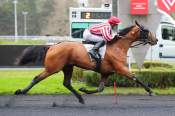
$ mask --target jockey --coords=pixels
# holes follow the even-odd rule
[[[114,28],[116,26],[121,22],[120,19],[114,16],[111,16],[109,20],[107,22],[93,25],[89,28],[85,30],[83,34],[83,39],[84,37],[85,41],[90,42],[88,41],[93,42],[95,42],[96,43],[93,48],[89,51],[89,54],[93,56],[92,57],[96,59],[100,59],[100,57],[98,53],[99,48],[105,45],[105,43],[112,40],[117,34],[113,33],[112,31]]]

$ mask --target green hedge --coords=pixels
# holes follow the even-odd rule
[[[173,65],[172,65],[168,63],[162,62],[157,62],[159,61],[155,62],[148,61],[144,62],[143,67],[144,68],[148,69],[149,68],[154,67],[158,67],[169,68],[173,68]]]
[[[73,80],[80,81],[85,81],[85,78],[83,78],[83,69],[76,67],[74,67],[72,78]]]
[[[137,69],[133,69],[133,67],[135,68],[136,66],[136,64],[132,64],[132,68],[133,70],[132,72],[136,74],[136,76],[146,84],[151,87],[158,88],[175,87],[175,70],[174,65],[168,64],[170,63],[158,62],[150,62],[148,61],[143,64],[143,69],[140,71],[137,70]],[[98,86],[99,84],[100,78],[100,74],[96,73],[92,71],[86,71],[82,69],[76,67],[74,70],[73,77],[74,80],[83,81],[87,83],[88,85],[93,86]],[[114,74],[109,77],[107,82],[106,85],[108,86],[112,86],[114,81],[117,81],[117,85],[123,87],[135,87],[140,86],[133,81],[128,79],[128,78],[118,75]]]
[[[156,88],[163,88],[175,86],[175,71],[167,71],[161,72],[163,71],[157,71],[145,70],[140,72],[138,71],[133,71],[137,76],[140,80],[141,80],[146,84],[151,87]],[[109,76],[108,80],[106,84],[108,86],[112,86],[114,81],[116,81],[118,86],[123,87],[135,87],[140,86],[133,81],[126,78],[126,77],[114,74],[114,75]],[[86,78],[86,83],[89,85],[94,86],[98,86],[99,84],[100,79],[100,75],[94,72],[91,71],[87,71],[82,74],[84,74],[83,77]]]
[[[155,68],[159,68],[157,67],[161,68],[161,67],[165,68],[169,68],[169,69],[174,67],[175,66],[169,63],[157,61],[151,62],[153,61],[145,61],[143,65],[142,64],[142,69],[146,69]],[[137,69],[138,68],[136,63],[132,63],[131,65],[132,69]]]

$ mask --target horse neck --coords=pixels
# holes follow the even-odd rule
[[[131,36],[127,36],[126,34],[126,36],[119,40],[113,43],[113,46],[121,49],[125,52],[126,52],[126,54],[129,49],[135,38],[136,37]]]
[[[120,39],[116,41],[113,41],[112,46],[110,46],[115,48],[113,49],[118,48],[120,49],[127,54],[127,52],[131,46],[131,45],[135,40],[136,42],[137,36],[138,38],[138,34],[139,28],[136,26],[132,27],[134,26],[128,28],[130,29],[128,33]]]

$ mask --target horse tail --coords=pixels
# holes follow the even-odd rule
[[[16,59],[15,64],[16,65],[24,65],[30,63],[36,63],[34,64],[38,63],[42,63],[43,64],[47,51],[49,48],[49,46],[30,46],[32,47],[28,47],[23,50],[20,56]]]

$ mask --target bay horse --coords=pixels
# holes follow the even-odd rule
[[[28,86],[22,89],[18,89],[15,93],[17,95],[21,94],[25,94],[37,83],[53,74],[58,72],[62,70],[64,74],[64,78],[63,85],[73,93],[78,99],[80,103],[85,104],[84,100],[80,94],[73,88],[71,84],[71,79],[74,65],[75,66],[85,69],[91,70],[95,70],[96,68],[96,62],[92,62],[88,54],[88,53],[82,43],[78,42],[72,42],[66,41],[68,42],[63,42],[53,45],[43,45],[45,46],[39,48],[35,46],[27,48],[26,48],[18,59],[16,63],[19,65],[24,65],[31,62],[36,62],[37,59],[43,60],[44,67],[44,71],[37,75]],[[132,80],[141,85],[149,94],[149,95],[153,95],[153,91],[146,85],[142,82],[131,72],[130,71],[126,65],[127,57],[127,52],[130,47],[131,47],[133,42],[139,41],[145,44],[156,45],[158,40],[153,33],[146,29],[142,26],[136,21],[135,24],[122,30],[119,32],[120,38],[115,37],[113,40],[108,43],[107,42],[106,52],[104,58],[101,63],[101,67],[99,70],[100,75],[101,73],[101,78],[99,86],[96,90],[89,90],[85,88],[81,88],[78,90],[88,94],[99,92],[102,92],[104,89],[104,84],[110,74],[115,73],[128,77],[127,78]]]

